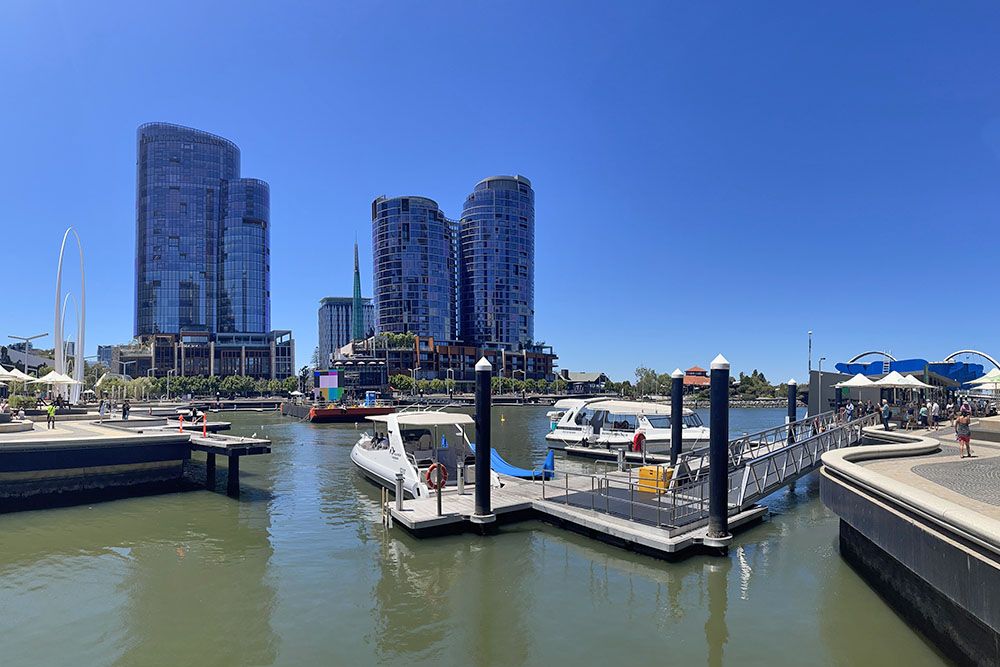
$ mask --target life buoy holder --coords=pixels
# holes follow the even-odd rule
[[[632,452],[641,452],[644,450],[645,440],[646,440],[645,435],[641,432],[637,432],[634,436],[632,442]]]
[[[425,474],[426,485],[432,490],[436,490],[444,487],[448,479],[448,473],[446,467],[440,463],[433,463],[427,470]],[[438,471],[436,475],[434,473]]]

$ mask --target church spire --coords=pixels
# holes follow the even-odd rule
[[[364,314],[361,293],[361,282],[359,264],[358,244],[356,239],[354,246],[354,280],[352,310],[352,341],[361,340],[365,338],[364,324]]]

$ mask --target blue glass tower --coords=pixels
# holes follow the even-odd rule
[[[522,176],[493,176],[480,181],[466,199],[459,225],[459,257],[460,273],[459,288],[462,338],[467,344],[516,350],[532,345],[534,337],[534,193],[529,180]]]
[[[445,217],[434,200],[422,197],[379,197],[372,202],[372,219],[374,291],[377,318],[376,331],[391,333],[411,333],[443,342],[456,340],[456,260],[455,223]]]
[[[240,149],[231,141],[199,130],[166,123],[151,123],[140,126],[137,133],[136,294],[134,333],[138,336],[186,332],[265,333],[270,328],[269,289],[269,194],[266,182],[240,178]]]

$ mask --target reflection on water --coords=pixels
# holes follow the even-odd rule
[[[244,501],[236,502],[219,493],[200,491],[0,516],[0,651],[5,665],[477,664],[515,665],[656,663],[741,664],[903,662],[916,665],[939,663],[938,656],[900,621],[840,559],[836,549],[837,522],[819,503],[816,477],[810,476],[768,500],[772,518],[736,538],[728,558],[697,557],[673,564],[634,554],[536,521],[506,526],[494,537],[464,535],[417,541],[399,529],[385,530],[379,523],[379,491],[352,471],[348,453],[359,432],[352,426],[307,424],[258,412],[232,416],[236,434],[258,433],[273,439],[273,455],[243,461]],[[494,408],[494,444],[515,465],[530,466],[544,456],[545,408]],[[732,411],[733,431],[756,430],[782,421],[784,411]]]

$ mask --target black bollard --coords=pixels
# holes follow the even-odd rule
[[[707,546],[725,548],[731,537],[728,530],[728,470],[729,458],[728,443],[729,421],[729,394],[730,364],[720,353],[712,362],[710,384],[710,438],[709,461],[709,519],[707,536],[705,542]]]
[[[787,412],[786,423],[789,424],[796,421],[797,417],[797,382],[793,379],[789,379],[787,383],[788,390],[787,399]],[[795,442],[794,433],[794,429],[789,426],[788,433],[788,443],[791,444]]]
[[[491,443],[491,386],[492,366],[484,356],[475,364],[475,423],[476,427],[475,512],[470,518],[473,523],[482,524],[492,523],[496,518],[491,509],[491,481],[490,477]]]
[[[683,423],[683,381],[684,373],[678,367],[671,375],[672,379],[671,392],[671,439],[670,462],[671,467],[675,466],[682,449],[683,435],[682,431]]]

